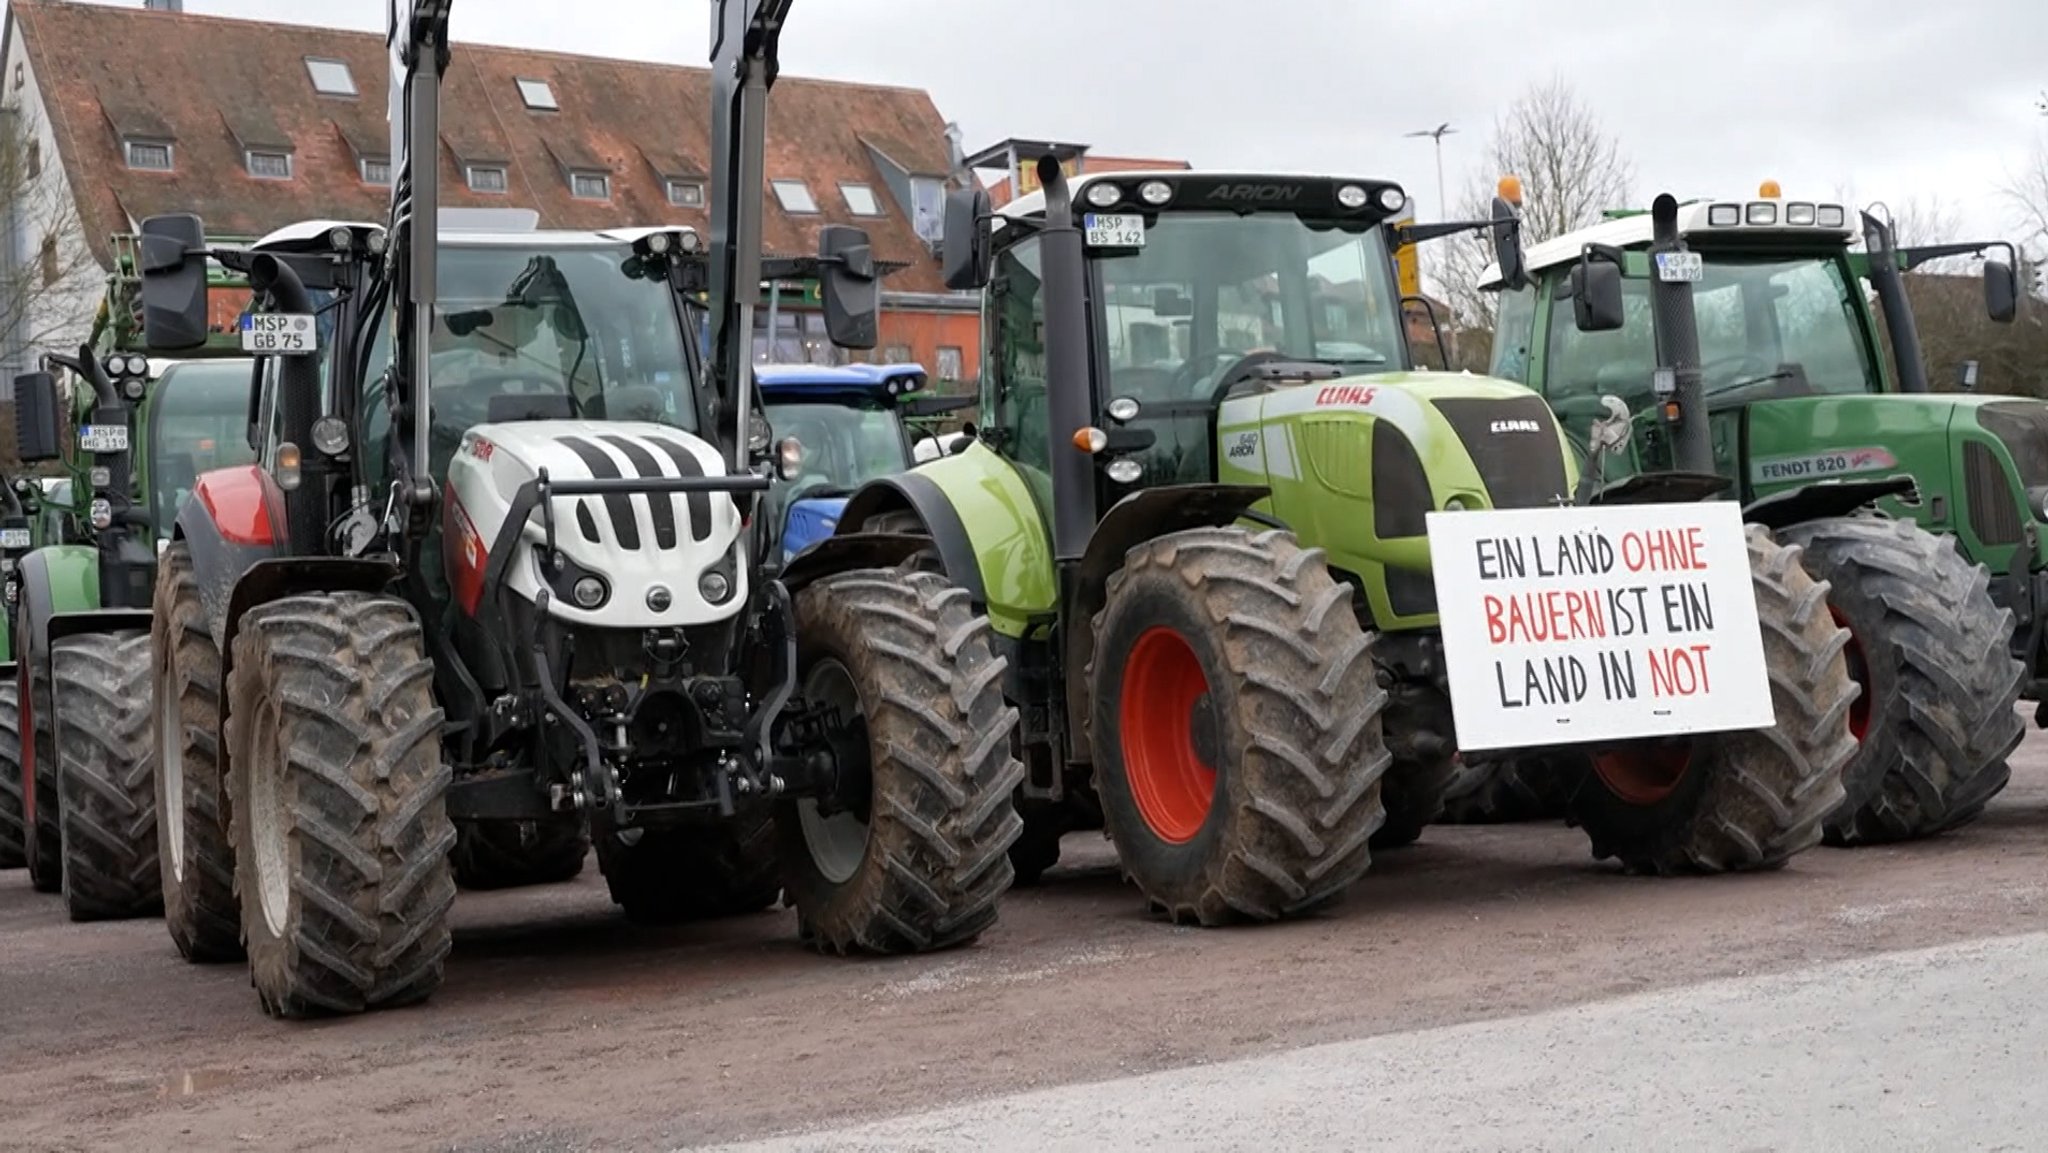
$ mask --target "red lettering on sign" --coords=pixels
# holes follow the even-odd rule
[[[1710,692],[1706,655],[1712,648],[1706,644],[1697,644],[1682,648],[1653,648],[1647,653],[1653,694],[1657,697],[1685,697]]]
[[[1512,595],[1505,600],[1490,593],[1483,598],[1489,641],[1493,644],[1541,644],[1577,640],[1606,638],[1609,632],[1603,603],[1594,593],[1566,590],[1547,590]]]
[[[1631,572],[1650,571],[1695,571],[1705,569],[1699,526],[1689,526],[1683,530],[1662,529],[1625,533],[1621,542],[1622,564]]]
[[[1314,403],[1318,406],[1341,405],[1355,405],[1366,406],[1372,404],[1377,388],[1370,386],[1329,386],[1319,390]]]

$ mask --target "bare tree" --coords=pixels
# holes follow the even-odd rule
[[[42,126],[30,111],[16,107],[0,111],[0,242],[12,250],[0,254],[0,351],[18,359],[44,350],[73,347],[87,336],[93,319],[89,303],[105,277],[85,240],[77,207],[60,174],[60,160],[43,146]],[[11,404],[0,417],[0,471],[10,476],[18,470]]]
[[[1462,219],[1486,219],[1499,176],[1518,176],[1523,188],[1523,241],[1526,246],[1598,221],[1605,210],[1627,204],[1635,174],[1620,145],[1564,79],[1556,78],[1529,88],[1496,119],[1483,154],[1483,164],[1458,200]],[[1479,291],[1480,275],[1493,258],[1490,242],[1483,234],[1445,240],[1435,255],[1436,277],[1462,332],[1490,332],[1494,314],[1493,294]]]

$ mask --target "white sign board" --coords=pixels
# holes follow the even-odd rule
[[[1734,502],[1696,503],[1429,513],[1427,525],[1458,745],[1465,750],[1505,749],[1768,727],[1775,724],[1743,526]]]

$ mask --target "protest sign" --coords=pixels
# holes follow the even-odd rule
[[[1689,503],[1429,513],[1427,525],[1458,744],[1464,750],[1519,748],[1772,726],[1775,722],[1741,516],[1731,501]]]

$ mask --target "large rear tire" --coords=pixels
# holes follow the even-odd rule
[[[1936,835],[1976,819],[2011,779],[2008,758],[2024,736],[2024,722],[2016,710],[2025,667],[2010,655],[2013,614],[1991,600],[1988,571],[1961,556],[1952,537],[1933,535],[1909,520],[1856,516],[1806,523],[1787,530],[1784,537],[1805,547],[1804,565],[1814,576],[1831,582],[1829,601],[1838,621],[1851,632],[1851,667],[1864,691],[1852,711],[1852,728],[1861,741],[1846,773],[1847,797],[1826,822],[1827,841],[1841,845],[1885,843]]]
[[[773,817],[767,810],[743,809],[729,822],[640,830],[631,844],[618,832],[598,840],[598,860],[613,900],[632,924],[667,925],[761,912],[775,903],[781,893]]]
[[[1570,774],[1551,757],[1517,757],[1508,759],[1460,763],[1447,791],[1441,823],[1472,825],[1511,823],[1560,819],[1566,815]]]
[[[154,772],[155,752],[151,739],[150,634],[136,631],[61,637],[51,647],[58,741],[62,891],[68,916],[75,922],[159,916],[163,909]]]
[[[1827,606],[1828,584],[1813,579],[1801,565],[1799,546],[1777,544],[1764,528],[1747,528],[1748,551],[1776,726],[1769,729],[1710,733],[1684,738],[1637,741],[1594,751],[1571,800],[1573,822],[1586,828],[1596,859],[1617,858],[1630,873],[1730,872],[1772,869],[1821,840],[1823,820],[1844,797],[1843,772],[1855,750],[1848,714],[1858,694],[1844,655],[1850,635],[1835,624]]]
[[[218,748],[221,692],[221,655],[208,624],[186,541],[172,541],[160,558],[152,622],[154,689],[155,794],[159,817],[161,880],[166,926],[182,957],[195,964],[242,960],[240,905],[234,890],[234,862]]]
[[[404,600],[375,594],[340,592],[287,597],[252,609],[241,619],[228,683],[231,810],[237,884],[253,984],[267,1013],[290,1018],[353,1013],[420,1002],[440,986],[450,944],[448,915],[456,894],[449,858],[456,834],[445,811],[450,772],[442,762],[438,731],[443,716],[431,694],[433,671],[416,616]]]
[[[809,798],[778,804],[776,819],[786,892],[798,911],[801,936],[814,947],[829,952],[919,953],[969,943],[997,921],[999,899],[1014,880],[1008,850],[1022,830],[1013,799],[1025,771],[1010,747],[1018,713],[1003,700],[1000,679],[1006,664],[990,650],[986,618],[973,612],[967,592],[908,563],[893,570],[864,570],[827,576],[803,588],[796,598],[800,705],[832,708],[861,723],[868,755],[867,803],[829,813]]]
[[[1122,869],[1155,908],[1174,921],[1213,925],[1294,917],[1328,904],[1369,869],[1369,840],[1385,820],[1380,781],[1390,762],[1381,724],[1388,693],[1377,684],[1370,640],[1353,615],[1349,590],[1329,576],[1321,550],[1302,548],[1288,532],[1206,527],[1162,535],[1132,548],[1107,584],[1105,608],[1093,620],[1095,655],[1089,667],[1094,768],[1107,831],[1117,847]]]
[[[26,830],[21,779],[21,755],[19,693],[17,683],[11,678],[0,684],[0,870],[17,869],[26,866]]]
[[[482,891],[566,882],[582,872],[592,844],[585,824],[578,819],[549,821],[465,820],[455,821],[456,839],[451,861],[455,881],[460,888]]]

